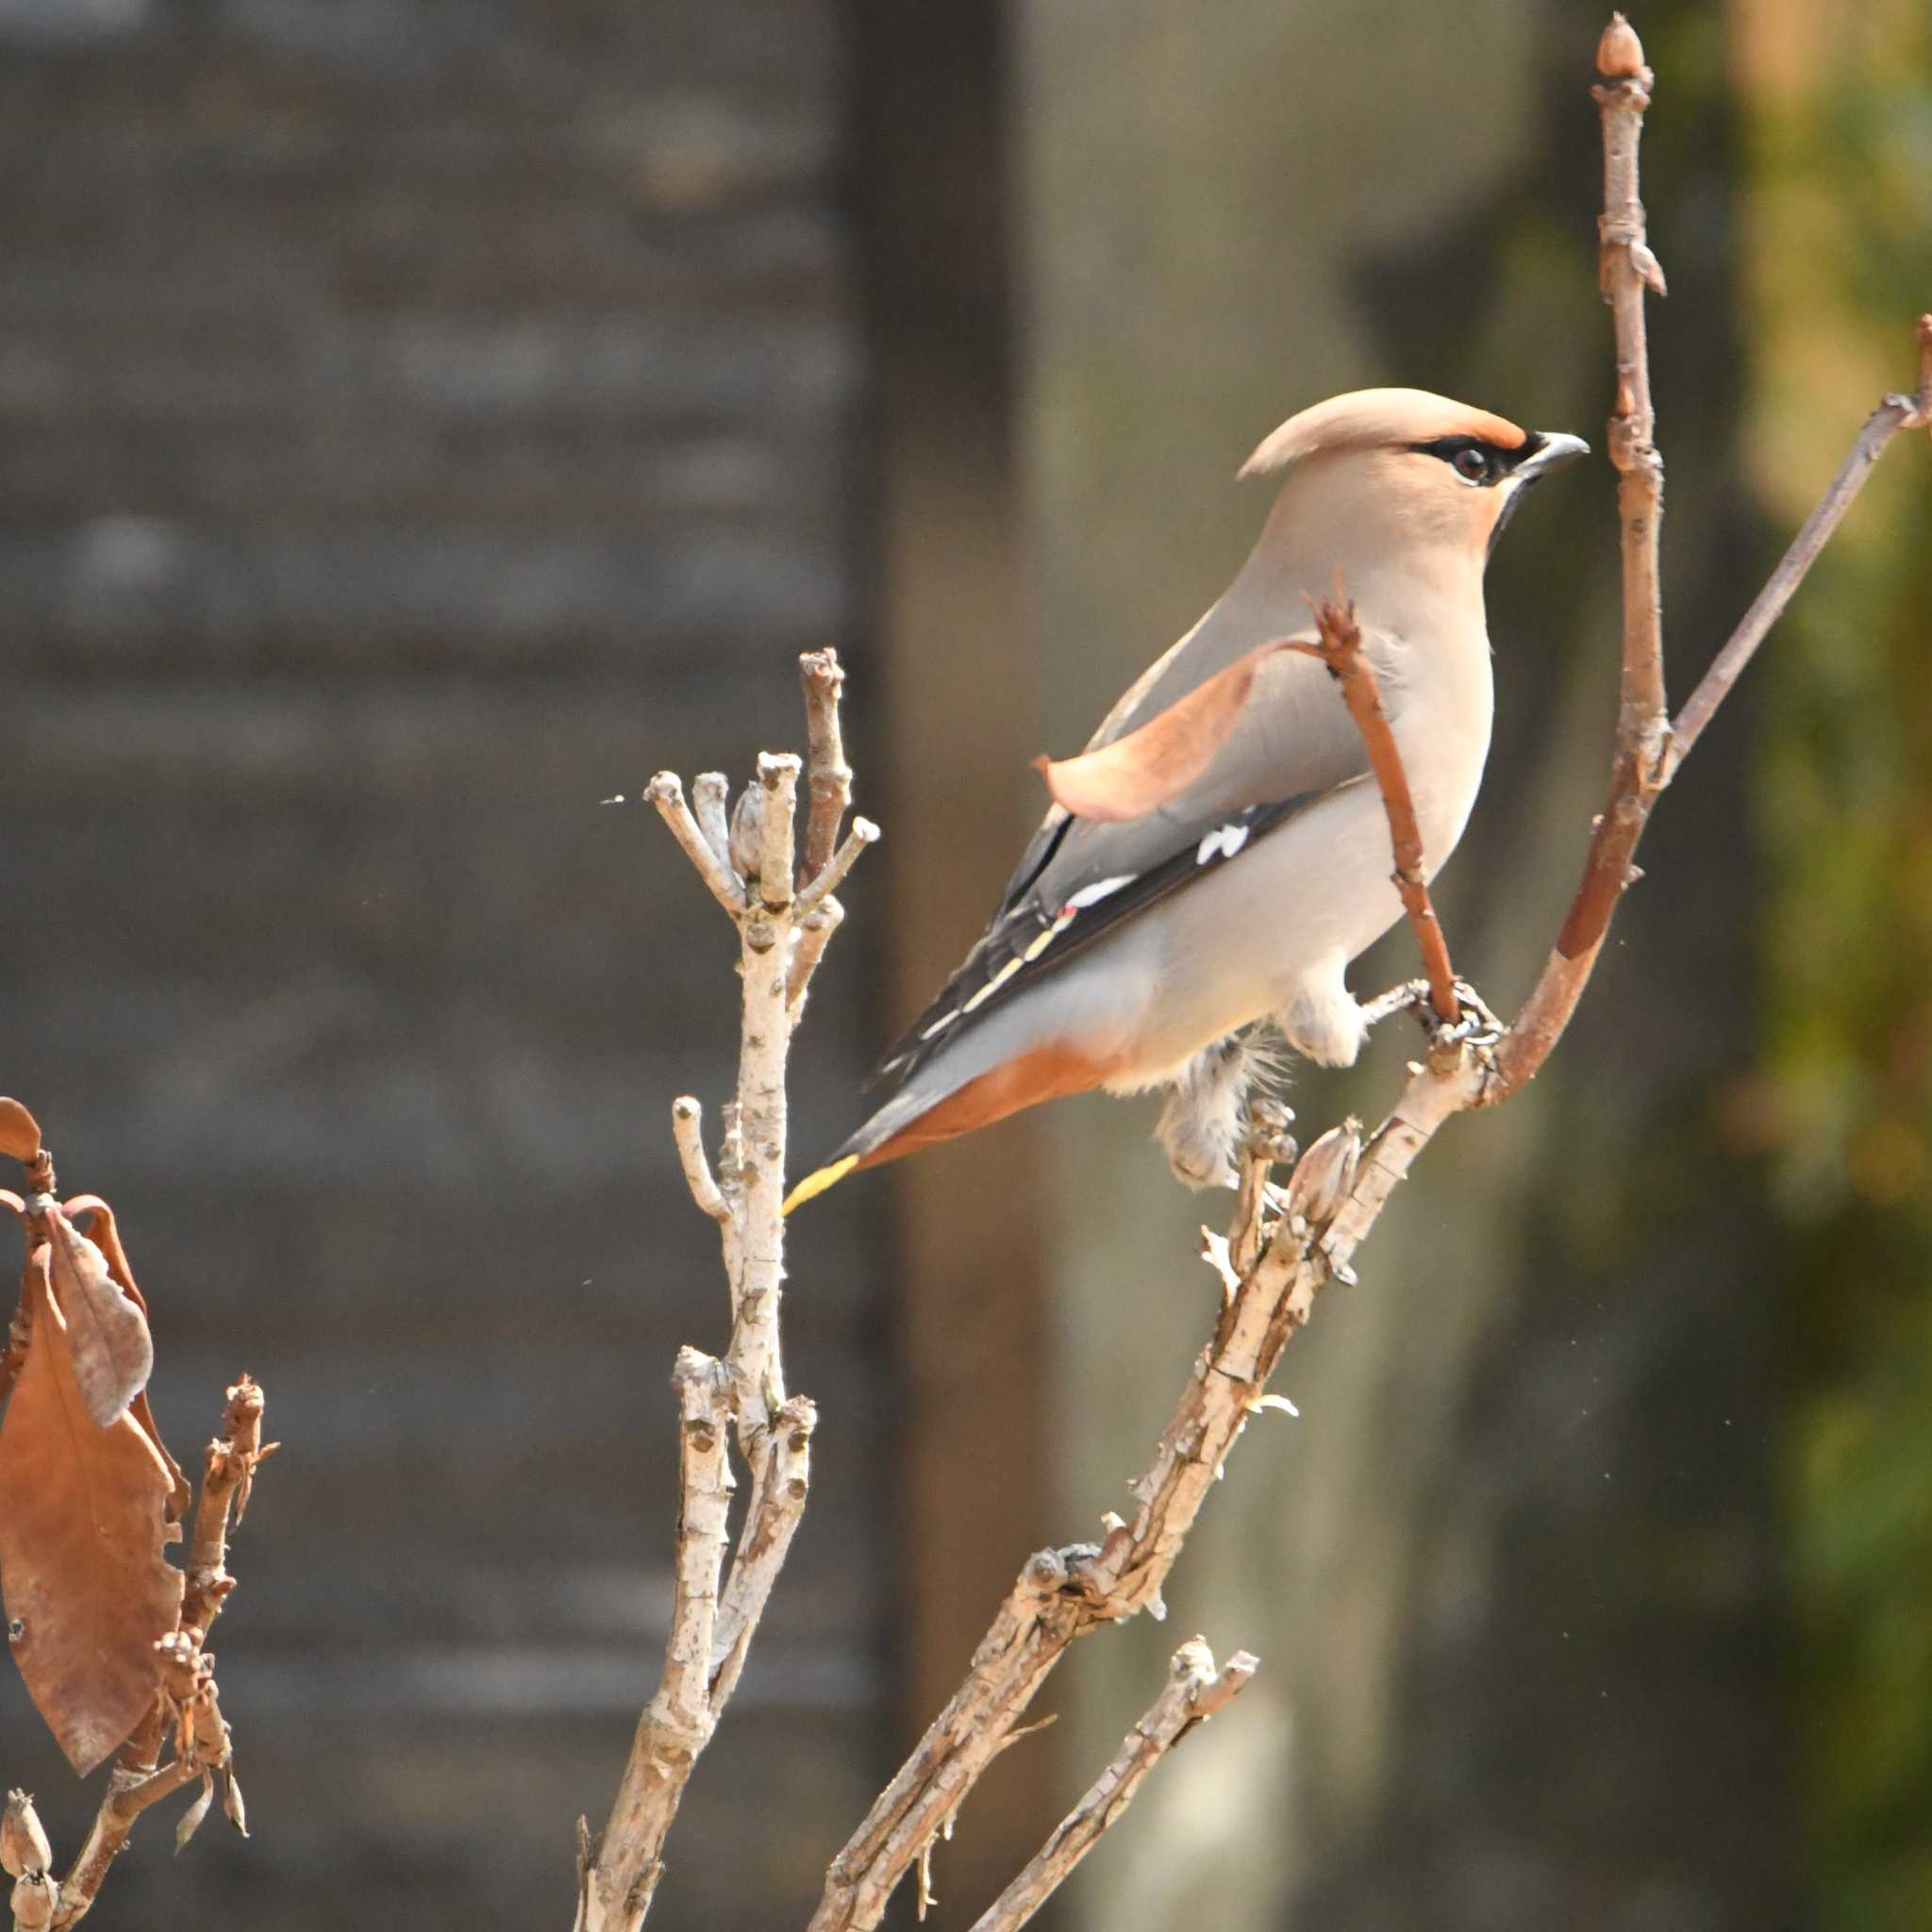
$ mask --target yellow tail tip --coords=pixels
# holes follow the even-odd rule
[[[792,1189],[783,1204],[782,1212],[787,1217],[798,1207],[832,1188],[857,1166],[858,1156],[847,1156],[806,1176]]]

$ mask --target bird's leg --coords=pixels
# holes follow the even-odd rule
[[[1426,1003],[1430,989],[1426,979],[1418,978],[1402,982],[1361,1006],[1366,1026],[1372,1028],[1382,1021],[1397,1013],[1418,1010]]]
[[[1215,1042],[1190,1060],[1175,1077],[1155,1133],[1176,1177],[1192,1189],[1235,1185],[1234,1157],[1245,1131],[1247,1093],[1256,1069],[1256,1056],[1248,1039],[1239,1032]]]

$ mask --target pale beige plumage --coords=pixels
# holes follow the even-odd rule
[[[988,932],[891,1061],[901,1086],[827,1165],[794,1190],[794,1205],[849,1172],[970,1130],[1037,1101],[1100,1085],[1119,1092],[1173,1084],[1160,1135],[1177,1173],[1196,1184],[1222,1177],[1246,1088],[1241,1030],[1269,1017],[1294,1049],[1324,1064],[1348,1064],[1359,1050],[1366,1022],[1343,980],[1347,964],[1399,917],[1386,821],[1359,736],[1327,671],[1306,656],[1264,648],[1312,632],[1305,597],[1342,583],[1353,599],[1409,778],[1429,872],[1454,850],[1475,797],[1490,739],[1492,692],[1482,585],[1491,544],[1524,486],[1584,450],[1574,437],[1533,435],[1499,417],[1423,391],[1383,388],[1334,398],[1289,419],[1257,447],[1241,475],[1288,474],[1252,553],[1222,598],[1118,701],[1081,757],[1047,769],[1057,803],[1030,844]]]

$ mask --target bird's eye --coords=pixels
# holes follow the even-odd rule
[[[1479,483],[1485,480],[1489,473],[1489,458],[1487,453],[1479,447],[1466,446],[1456,453],[1452,460],[1453,467],[1458,475],[1472,483]]]

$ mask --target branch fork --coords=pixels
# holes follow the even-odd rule
[[[1639,874],[1631,858],[1651,808],[1846,508],[1874,461],[1900,429],[1932,425],[1932,315],[1919,321],[1920,389],[1884,402],[1791,550],[1673,726],[1665,702],[1658,565],[1663,462],[1655,443],[1642,300],[1664,290],[1638,193],[1638,142],[1654,82],[1636,35],[1617,14],[1598,49],[1607,180],[1599,270],[1615,322],[1617,379],[1609,447],[1619,472],[1624,619],[1621,699],[1609,799],[1597,821],[1575,897],[1541,979],[1507,1030],[1477,1009],[1496,1046],[1441,1028],[1384,1123],[1363,1143],[1353,1122],[1324,1136],[1299,1158],[1284,1193],[1267,1178],[1276,1158],[1292,1158],[1284,1117],[1257,1117],[1243,1155],[1233,1226],[1205,1244],[1224,1289],[1214,1335],[1194,1364],[1153,1464],[1129,1489],[1139,1505],[1131,1524],[1108,1512],[1103,1543],[1040,1552],[1027,1562],[974,1655],[967,1678],[833,1864],[809,1932],[856,1932],[878,1924],[894,1887],[955,1819],[965,1792],[1005,1742],[1061,1653],[1084,1630],[1145,1610],[1161,1615],[1160,1586],[1247,1418],[1274,1406],[1264,1385],[1323,1285],[1353,1282],[1352,1257],[1415,1160],[1449,1118],[1518,1093],[1556,1046],[1583,991],[1623,891]],[[1315,607],[1320,641],[1288,641],[1335,672],[1369,748],[1389,818],[1397,885],[1430,972],[1424,985],[1440,1022],[1457,1019],[1461,998],[1424,885],[1406,775],[1341,589],[1332,602]],[[1057,1844],[1082,1835],[1076,1820],[1106,1822],[1105,1776],[1020,1881],[980,1923],[979,1932],[1023,1924],[1044,1898]],[[1410,1005],[1418,990],[1404,987],[1388,999]]]

